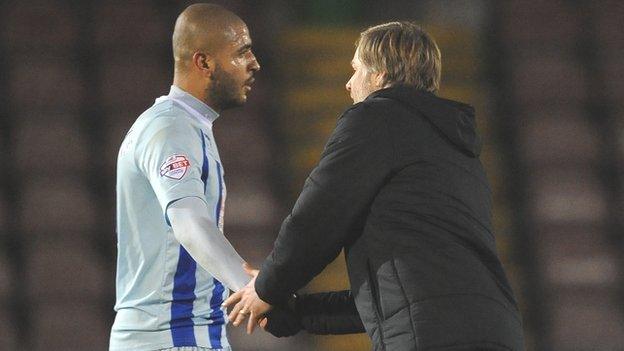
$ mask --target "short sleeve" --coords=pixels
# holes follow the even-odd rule
[[[204,159],[204,137],[201,130],[193,126],[183,117],[160,117],[152,122],[141,137],[141,143],[137,146],[136,155],[139,168],[143,171],[156,195],[164,214],[171,202],[187,197],[198,197],[205,202],[204,189],[204,179],[207,176],[202,174]]]

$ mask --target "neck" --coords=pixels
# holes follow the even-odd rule
[[[178,74],[177,71],[174,77],[173,84],[196,98],[208,105],[218,113],[222,113],[221,112],[210,99],[207,93],[206,87],[202,85],[199,81],[191,79],[186,75]]]

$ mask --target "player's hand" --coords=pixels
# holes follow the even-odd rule
[[[228,307],[239,302],[243,295],[243,290],[247,287],[251,285],[252,287],[255,283],[255,279],[259,272],[259,270],[254,268],[246,262],[243,263],[243,268],[246,272],[251,278],[250,282],[246,286],[240,290],[231,294],[222,304],[222,306]]]
[[[244,321],[245,317],[249,316],[247,324],[247,333],[251,335],[256,326],[267,312],[271,310],[272,306],[260,299],[255,290],[255,280],[259,270],[251,268],[247,263],[244,267],[248,274],[253,277],[249,283],[244,288],[233,294],[223,303],[223,306],[229,307],[234,306],[228,317],[230,321],[233,321],[233,326],[238,326]]]
[[[225,307],[229,307],[233,305],[238,304],[243,297],[246,289],[250,287],[254,287],[255,279],[258,274],[259,270],[255,269],[250,265],[246,262],[244,262],[243,267],[247,274],[252,278],[245,287],[238,291],[230,295],[221,305]],[[228,316],[231,322],[233,320],[232,318],[237,316],[241,312],[240,309],[241,306],[236,305],[232,310]],[[246,309],[243,314],[247,313]]]

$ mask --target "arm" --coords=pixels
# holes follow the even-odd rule
[[[199,265],[231,290],[237,291],[246,285],[250,278],[242,269],[244,261],[209,216],[209,212],[206,203],[197,197],[187,197],[174,202],[168,207],[167,212],[175,237]]]
[[[295,298],[291,308],[278,308],[268,313],[265,329],[276,337],[293,336],[302,329],[312,334],[325,335],[332,335],[356,333],[361,333],[365,331],[362,322],[356,309],[351,291],[330,292],[302,295]]]
[[[263,264],[255,284],[258,297],[272,305],[279,305],[284,303],[292,292],[296,291],[307,283],[338,255],[341,249],[357,238],[361,234],[370,206],[378,191],[390,176],[393,153],[391,141],[384,120],[368,105],[358,104],[346,112],[339,120],[336,128],[331,136],[323,153],[319,164],[310,175],[291,213],[283,223],[279,234],[272,251]]]
[[[365,331],[350,290],[345,291],[318,293],[314,294],[302,295],[297,298],[295,304],[295,310],[297,314],[301,316],[301,322],[304,329],[310,333],[315,334],[340,334],[361,333]]]
[[[243,287],[250,280],[241,266],[243,261],[217,227],[214,212],[209,210],[205,201],[206,181],[217,172],[210,172],[206,161],[203,133],[192,126],[184,116],[171,116],[163,115],[152,122],[137,141],[136,162],[152,187],[163,212],[163,221],[172,227],[174,236],[199,265],[225,284],[229,288],[236,291]],[[185,161],[171,164],[172,159]],[[215,193],[208,196],[216,197]]]

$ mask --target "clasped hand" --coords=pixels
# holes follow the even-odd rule
[[[265,314],[271,310],[272,306],[260,299],[255,290],[255,282],[259,271],[253,268],[245,262],[244,269],[252,278],[246,286],[240,290],[232,294],[229,298],[224,301],[223,306],[228,307],[234,306],[228,316],[229,320],[232,321],[234,326],[239,326],[248,315],[247,327],[246,329],[248,334],[252,334],[257,324],[264,327],[266,324]]]

